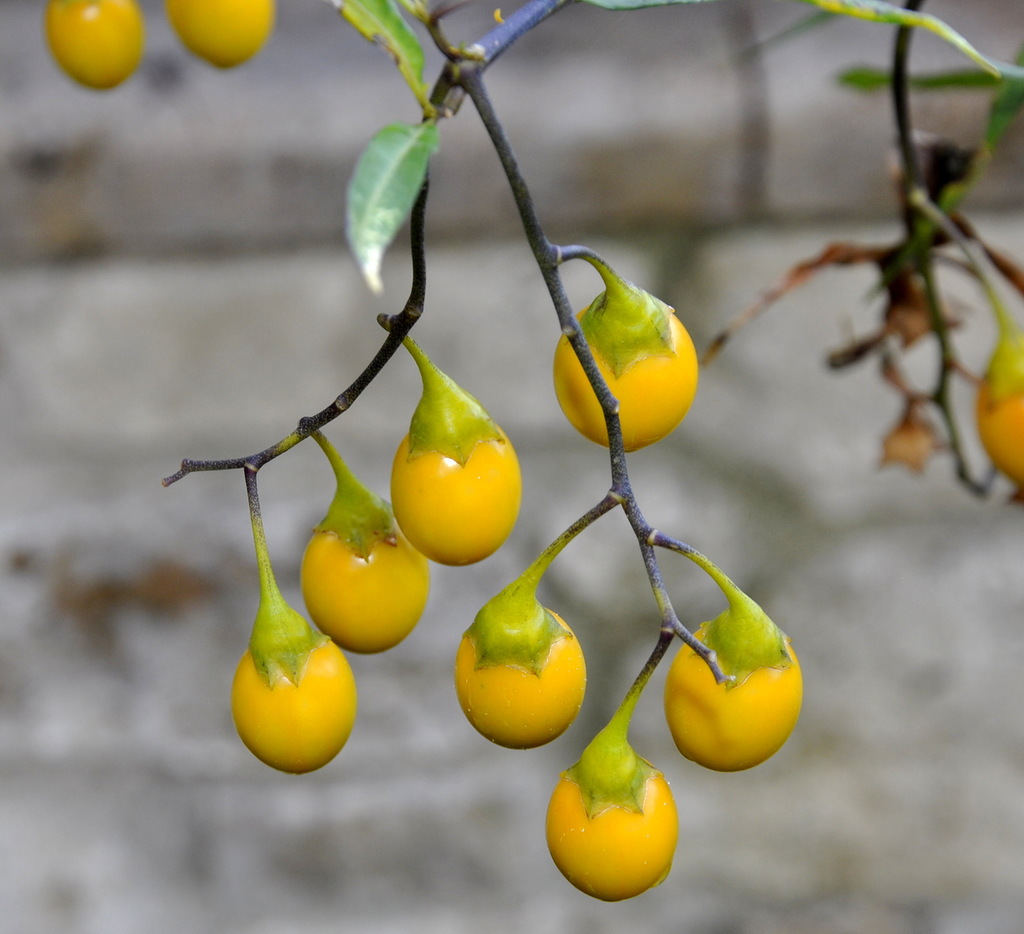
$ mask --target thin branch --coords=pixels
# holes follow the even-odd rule
[[[261,451],[241,457],[216,460],[183,459],[179,471],[163,479],[162,484],[167,487],[193,472],[227,470],[244,468],[256,471],[269,462],[303,441],[314,431],[321,429],[347,410],[376,377],[394,354],[423,312],[426,282],[425,240],[424,234],[428,181],[425,179],[411,214],[412,285],[409,298],[401,312],[378,320],[389,331],[380,348],[356,379],[329,405],[314,415],[301,418],[295,430],[279,442]]]
[[[517,207],[525,233],[555,308],[561,330],[569,341],[596,395],[604,413],[608,433],[613,485],[620,489],[628,484],[621,428],[618,417],[618,403],[600,372],[589,346],[585,340],[566,292],[559,268],[561,262],[570,254],[551,243],[545,233],[518,161],[503,125],[494,109],[483,80],[482,66],[467,63],[462,69],[460,81],[477,110],[503,167]],[[577,251],[585,248],[569,248]]]
[[[951,394],[951,374],[956,371],[957,361],[949,331],[949,324],[943,311],[935,274],[933,252],[939,232],[948,236],[955,227],[944,212],[932,203],[914,143],[909,101],[909,57],[912,28],[901,25],[898,29],[894,48],[892,89],[894,117],[897,129],[902,167],[905,215],[907,230],[907,257],[918,273],[922,282],[931,325],[939,350],[938,370],[931,397],[941,414],[957,478],[970,491],[980,496],[987,492],[986,486],[973,479],[963,452],[959,428],[953,409]],[[917,12],[924,4],[925,0],[906,0],[905,9]]]
[[[521,218],[525,232],[554,305],[562,331],[570,342],[604,410],[609,439],[609,453],[612,481],[611,495],[618,499],[637,538],[644,564],[662,619],[662,634],[649,663],[654,665],[663,656],[671,637],[679,637],[705,660],[717,681],[724,681],[725,677],[712,652],[695,638],[679,619],[673,608],[654,549],[649,542],[655,531],[644,516],[631,487],[617,410],[618,403],[598,369],[592,353],[580,329],[565,290],[560,271],[560,264],[572,258],[603,262],[591,249],[580,246],[555,247],[548,239],[536,211],[530,192],[502,123],[493,108],[485,87],[480,66],[469,65],[462,70],[460,81],[478,112],[502,164]]]
[[[652,541],[657,534],[640,510],[629,480],[617,401],[603,378],[578,323],[559,272],[561,264],[570,259],[600,259],[585,247],[558,248],[547,238],[513,149],[482,80],[486,67],[529,30],[575,0],[530,0],[476,43],[458,53],[449,47],[436,18],[429,25],[433,39],[449,59],[431,92],[430,101],[447,116],[457,109],[464,93],[472,99],[504,169],[530,245],[556,311],[560,329],[569,340],[603,409],[608,434],[612,488],[602,501],[574,523],[552,548],[557,548],[602,515],[621,504],[635,534],[662,619],[658,642],[633,689],[644,684],[676,636],[704,658],[717,681],[726,680],[712,652],[695,638],[681,622],[671,604]],[[411,216],[412,284],[408,301],[400,314],[380,316],[379,321],[388,332],[382,346],[354,382],[320,413],[302,418],[293,432],[276,444],[254,455],[224,460],[183,460],[180,471],[162,481],[168,486],[191,472],[243,468],[250,495],[250,508],[257,519],[256,474],[263,465],[287,451],[347,410],[387,363],[422,314],[425,300],[426,264],[424,229],[428,186],[425,180]]]
[[[576,0],[530,0],[507,17],[483,37],[466,48],[465,53],[466,57],[487,65],[493,62],[515,42],[550,16],[574,2]]]
[[[891,86],[894,115],[902,164],[904,188],[908,196],[911,190],[922,186],[922,177],[914,144],[909,102],[909,58],[910,46],[914,31],[910,26],[900,26],[897,30],[893,56],[892,82]],[[925,0],[908,0],[904,7],[909,11],[916,11],[924,4]]]

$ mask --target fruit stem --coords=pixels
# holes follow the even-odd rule
[[[297,685],[301,678],[309,652],[324,640],[309,625],[286,601],[276,581],[269,554],[258,494],[255,468],[247,467],[244,472],[259,576],[260,599],[249,642],[249,647],[255,666],[270,687],[282,674]]]
[[[629,288],[629,283],[613,270],[609,263],[593,250],[584,246],[574,245],[563,249],[561,256],[562,261],[573,259],[581,259],[587,262],[596,269],[604,282],[607,291],[621,294]]]
[[[629,689],[623,700],[605,727],[597,733],[581,754],[580,760],[567,772],[580,787],[588,814],[592,817],[611,804],[639,812],[642,808],[645,784],[654,769],[634,751],[627,738],[632,716],[642,692],[674,637],[670,630],[662,630],[654,651]]]
[[[704,570],[720,588],[733,609],[739,609],[749,600],[739,587],[707,557],[695,549],[682,543],[678,543],[681,547],[673,549],[685,556]]]
[[[576,535],[606,513],[620,504],[619,498],[610,492],[604,499],[577,520],[555,539],[526,569],[523,573],[481,608],[467,632],[473,639],[479,665],[498,663],[516,665],[540,675],[553,642],[566,637],[567,633],[550,612],[538,601],[536,593],[539,582],[552,561]]]
[[[338,490],[348,489],[354,486],[363,487],[362,483],[357,479],[340,455],[335,447],[320,430],[315,430],[310,434],[324,453],[330,464],[336,479]]]
[[[659,637],[654,649],[628,690],[619,707],[611,719],[606,729],[620,736],[622,740],[626,741],[632,716],[641,695],[658,665],[667,651],[674,637],[671,631],[663,629],[659,632]]]
[[[520,579],[524,583],[530,583],[534,592],[541,578],[555,558],[578,534],[591,525],[599,518],[621,504],[620,498],[610,491],[602,500],[563,531],[526,569]]]
[[[260,595],[260,605],[274,606],[285,602],[275,578],[270,558],[260,504],[255,469],[246,469],[244,473],[245,477],[252,530],[259,577]]]

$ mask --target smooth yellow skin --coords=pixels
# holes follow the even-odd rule
[[[457,698],[468,720],[483,736],[501,746],[523,749],[543,745],[563,733],[577,716],[583,701],[586,685],[586,666],[581,646],[571,630],[557,614],[551,614],[570,635],[553,643],[541,672],[537,674],[523,668],[506,665],[477,666],[476,647],[468,634],[463,636],[456,654],[454,677]]]
[[[269,766],[290,773],[304,773],[320,768],[334,758],[347,741],[354,725],[357,706],[357,691],[352,671],[343,653],[333,642],[326,641],[310,653],[305,670],[297,685],[282,677],[269,687],[257,670],[248,649],[242,657],[236,670],[231,691],[231,709],[237,731],[244,744],[256,757]]]
[[[592,818],[588,817],[579,785],[563,774],[551,795],[546,820],[546,834],[549,850],[557,867],[572,884],[587,894],[606,901],[616,901],[637,896],[665,879],[670,871],[678,836],[678,816],[671,789],[661,772],[651,775],[646,784],[642,812],[634,812],[618,806],[607,807]]]
[[[316,627],[335,641],[341,648],[358,653],[377,653],[394,647],[410,633],[422,615],[429,592],[429,565],[427,559],[411,545],[401,531],[397,531],[395,543],[377,542],[366,559],[358,555],[332,531],[315,531],[307,545],[301,567],[301,587],[306,607]]]
[[[129,77],[137,69],[143,54],[145,33],[143,13],[136,0],[48,0],[44,16],[44,29],[51,54],[62,70],[75,81],[89,88],[100,90],[112,89]]]
[[[521,499],[521,475],[518,460],[511,442],[503,435],[503,441],[491,440],[478,442],[464,465],[435,451],[409,457],[409,435],[399,445],[392,467],[390,498],[396,520],[414,547],[432,561],[447,565],[467,565],[486,558],[500,547],[511,532],[518,515]]]
[[[976,422],[981,443],[996,468],[1016,484],[1018,488],[1024,489],[1024,395],[1011,395],[994,402],[990,396],[990,388],[987,381],[982,381],[976,400]]]
[[[220,68],[232,68],[251,58],[262,49],[273,31],[276,11],[275,0],[166,0],[165,5],[167,17],[182,44],[195,55]]]
[[[684,645],[679,649],[667,674],[664,695],[665,714],[672,737],[683,756],[707,768],[718,771],[739,771],[758,765],[778,751],[794,729],[802,704],[802,676],[797,656],[787,639],[787,647],[793,664],[784,668],[759,667],[740,683],[730,686],[716,683],[708,665],[692,649]],[[694,634],[701,639],[701,629]]]
[[[599,356],[595,355],[598,368],[620,405],[619,416],[626,451],[633,451],[658,441],[674,430],[689,411],[696,394],[698,379],[698,363],[696,351],[688,332],[676,316],[669,318],[674,352],[665,356],[649,356],[637,362],[617,378]],[[597,398],[567,338],[563,335],[556,346],[553,370],[556,395],[561,408],[572,425],[588,439],[604,446],[609,444],[604,416]]]

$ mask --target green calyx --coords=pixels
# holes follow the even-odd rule
[[[996,402],[1009,397],[1024,395],[1024,332],[1013,323],[1001,328],[999,339],[989,363],[986,375],[991,401]]]
[[[709,558],[694,550],[688,550],[685,555],[704,570],[720,588],[728,601],[728,607],[716,618],[703,624],[698,631],[702,642],[716,653],[718,663],[724,674],[731,679],[726,687],[734,687],[741,683],[754,671],[760,668],[786,668],[792,663],[786,644],[786,636],[768,616],[761,607],[730,580]]]
[[[412,339],[406,336],[404,343],[418,366],[422,380],[423,392],[411,419],[409,453],[411,457],[436,451],[464,466],[476,445],[483,441],[504,441],[505,435],[481,403],[436,367]]]
[[[718,662],[724,674],[733,679],[728,686],[739,685],[754,671],[760,668],[783,668],[791,664],[784,634],[756,603],[741,592],[736,598],[730,598],[729,607],[718,616],[701,627],[702,641],[716,653]]]
[[[647,781],[659,773],[651,763],[636,754],[628,740],[629,725],[640,697],[654,670],[655,664],[650,661],[640,673],[609,722],[593,739],[584,750],[579,760],[564,774],[579,786],[587,814],[592,819],[608,807],[620,807],[636,813],[642,813]]]
[[[669,356],[673,351],[670,319],[674,312],[672,308],[654,296],[620,277],[603,263],[591,258],[590,260],[604,280],[605,288],[583,312],[578,321],[586,341],[617,378],[622,376],[632,365],[650,356]]]
[[[631,705],[623,718],[623,707],[585,748],[579,760],[563,774],[579,786],[588,816],[592,819],[608,808],[614,806],[642,814],[646,783],[657,771],[648,761],[637,755],[627,740],[628,719],[632,711]]]
[[[282,676],[297,685],[302,679],[310,653],[318,647],[328,641],[328,637],[314,630],[300,613],[291,607],[275,587],[276,593],[262,595],[249,643],[249,647],[256,669],[271,688]]]
[[[723,591],[728,601],[728,607],[714,619],[704,623],[700,629],[701,638],[705,645],[716,653],[718,663],[724,674],[731,679],[726,687],[733,687],[741,683],[754,671],[760,668],[784,668],[792,663],[786,644],[786,636],[757,603],[741,590],[711,562],[701,556],[702,565]]]
[[[536,598],[537,582],[524,575],[504,589],[480,609],[466,634],[476,648],[476,668],[492,667],[501,665],[515,667],[539,676],[544,667],[552,646],[561,639],[574,638]]]
[[[313,433],[313,437],[327,456],[336,479],[336,490],[325,517],[315,527],[315,531],[334,534],[344,541],[355,554],[364,559],[368,558],[376,545],[382,542],[393,544],[396,539],[396,525],[390,504],[367,487],[354,475],[324,435],[318,431]]]

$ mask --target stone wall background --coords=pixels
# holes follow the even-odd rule
[[[679,759],[660,720],[657,676],[634,721],[633,744],[670,776],[681,812],[677,865],[666,885],[623,905],[596,904],[567,885],[548,860],[541,827],[550,786],[612,710],[652,645],[654,616],[626,525],[611,516],[572,545],[545,578],[543,598],[573,624],[587,648],[591,686],[580,720],[553,746],[525,754],[490,747],[464,723],[449,683],[454,644],[478,608],[607,488],[606,457],[565,427],[548,384],[556,327],[493,155],[471,108],[445,126],[432,194],[429,308],[416,333],[442,367],[482,398],[518,443],[528,505],[508,546],[478,567],[435,570],[432,604],[414,635],[386,657],[351,659],[360,685],[360,721],[343,755],[321,772],[296,780],[261,767],[235,739],[226,689],[255,611],[256,578],[240,477],[215,473],[160,487],[182,456],[230,456],[264,447],[336,395],[380,341],[375,315],[404,301],[408,270],[400,246],[389,257],[382,300],[366,293],[341,242],[343,189],[362,144],[385,122],[416,117],[387,61],[317,1],[281,3],[279,30],[262,56],[235,72],[217,73],[179,51],[151,0],[148,59],[134,81],[105,96],[73,88],[42,52],[38,2],[6,0],[0,6],[0,459],[5,493],[0,521],[0,931],[16,934],[262,934],[266,932],[619,932],[628,928],[692,934],[1018,934],[1024,914],[1024,742],[1022,525],[1003,488],[981,502],[956,487],[941,456],[920,476],[877,466],[879,440],[899,408],[870,367],[829,374],[823,354],[875,322],[870,276],[858,269],[825,272],[742,333],[707,373],[683,431],[633,458],[633,481],[648,517],[711,555],[765,606],[799,646],[808,686],[802,723],[784,751],[754,772],[717,776]],[[627,275],[676,304],[700,346],[786,268],[834,239],[883,242],[897,232],[887,185],[888,101],[837,90],[830,77],[849,63],[885,64],[889,33],[868,23],[835,23],[764,53],[767,138],[751,149],[740,116],[748,94],[731,60],[746,11],[759,36],[772,36],[810,8],[738,1],[623,14],[578,7],[545,24],[492,69],[490,84],[554,238],[593,245]],[[293,599],[301,549],[331,490],[320,454],[303,447],[260,474],[276,573]],[[357,473],[384,492],[391,456],[417,396],[416,369],[399,358],[330,432]],[[992,241],[1024,257],[1024,134],[1018,125],[971,202],[972,217]],[[1024,32],[1015,0],[929,4],[994,57],[1012,58]],[[918,125],[969,144],[985,118],[982,95],[950,94],[917,99]],[[694,623],[719,611],[714,588],[692,568],[664,560],[679,612]],[[984,311],[964,311],[963,357],[980,368],[994,335]],[[937,39],[915,39],[920,67],[960,63]],[[582,306],[599,287],[591,270],[568,269],[569,287]],[[482,6],[453,19],[469,38],[486,28],[492,10]],[[912,362],[924,374],[935,364],[924,347]],[[964,307],[979,307],[973,289],[960,286]]]

